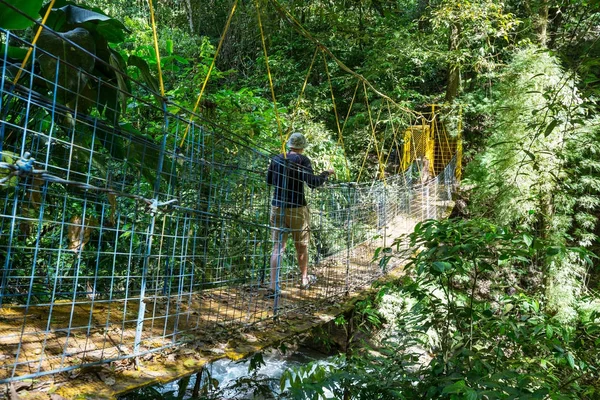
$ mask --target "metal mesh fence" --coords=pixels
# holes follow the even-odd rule
[[[404,148],[402,164],[405,169],[410,165],[414,163],[420,174],[421,180],[427,180],[443,172],[446,167],[459,152],[461,145],[460,122],[458,125],[454,134],[449,133],[445,123],[440,120],[442,116],[439,109],[437,112],[433,106],[431,113],[420,116],[420,123],[407,127],[403,134],[403,144]]]
[[[374,249],[411,230],[418,221],[442,216],[447,210],[454,178],[454,158],[434,179],[423,179],[414,163],[403,174],[367,184],[325,184],[307,193],[310,210],[310,234],[307,239],[309,271],[317,280],[305,290],[296,258],[294,229],[283,223],[273,226],[270,213],[274,187],[265,183],[265,175],[274,156],[217,126],[192,124],[182,147],[178,147],[189,120],[169,112],[166,103],[156,106],[148,89],[135,81],[129,94],[112,79],[104,80],[33,46],[33,60],[43,59],[56,70],[54,74],[44,74],[33,61],[16,86],[13,82],[20,65],[12,64],[5,45],[0,80],[0,364],[0,383],[44,375],[146,354],[209,335],[214,326],[232,329],[306,308],[319,301],[331,301],[368,284],[385,273],[372,258]],[[132,112],[117,102],[99,101],[106,90],[144,105]],[[278,235],[291,234],[274,271],[270,259]],[[0,30],[4,43],[14,44],[22,39]],[[275,271],[276,292],[269,292]],[[152,128],[164,134],[152,136]]]

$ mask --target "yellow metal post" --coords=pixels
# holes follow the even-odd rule
[[[431,118],[429,130],[426,137],[426,144],[425,157],[428,161],[429,165],[429,172],[433,177],[435,174],[435,170],[434,166],[435,156],[435,105],[431,105]]]
[[[457,156],[456,163],[456,179],[460,182],[462,175],[462,158],[463,154],[462,131],[462,108],[463,107],[459,106],[459,115],[457,125],[457,130],[456,155]]]
[[[405,171],[407,170],[410,164],[411,160],[411,141],[412,131],[410,127],[405,130],[404,137],[402,165],[402,170]]]

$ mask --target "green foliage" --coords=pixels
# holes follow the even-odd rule
[[[22,30],[28,28],[34,24],[33,20],[37,19],[39,15],[39,11],[44,0],[22,0],[20,1],[9,1],[9,4],[17,8],[17,11],[7,6],[3,6],[0,10],[0,28],[11,30]]]
[[[498,77],[492,97],[472,106],[477,112],[491,116],[485,148],[467,168],[466,184],[471,186],[471,209],[474,215],[488,216],[500,224],[520,225],[559,246],[567,244],[591,246],[596,239],[596,211],[599,203],[594,199],[598,189],[596,168],[598,153],[595,145],[597,133],[595,120],[589,119],[573,76],[564,72],[557,59],[541,48],[527,46],[516,52],[511,62]],[[566,323],[576,317],[576,300],[584,291],[583,277],[589,264],[576,254],[565,253],[545,266],[544,282],[548,304]]]
[[[382,298],[398,307],[384,307],[390,336],[368,352],[357,352],[325,364],[313,364],[284,376],[282,388],[290,398],[319,398],[331,391],[338,399],[351,394],[353,398],[594,398],[597,385],[597,354],[586,350],[598,346],[597,299],[584,287],[591,263],[588,254],[572,245],[597,249],[600,175],[597,105],[582,96],[598,94],[598,42],[594,35],[598,13],[596,4],[575,2],[366,0],[333,2],[288,0],[281,2],[316,38],[348,65],[401,104],[419,111],[444,96],[449,68],[460,66],[464,94],[468,155],[477,154],[467,171],[472,221],[425,222],[408,238],[413,256],[404,288],[391,290]],[[299,96],[315,46],[298,36],[270,7],[262,8],[268,49],[283,130],[279,129],[271,99],[253,4],[242,2],[197,111],[206,124],[215,122],[266,151],[279,152],[282,137],[291,129],[304,131],[312,145],[308,152],[317,171],[333,167],[341,180],[355,179],[364,159],[368,167],[362,179],[372,179],[377,164],[371,136],[375,135],[385,156],[389,155],[395,133],[414,122],[409,116],[369,93],[367,98],[360,90],[348,115],[356,83],[328,58],[327,62],[346,149],[338,145],[338,130],[323,60],[318,55],[301,100]],[[78,73],[44,55],[32,61],[48,83],[35,81],[35,92],[50,100],[53,81],[61,85],[56,101],[67,108],[90,114],[106,125],[153,144],[166,133],[168,148],[175,148],[174,137],[181,127],[164,128],[162,110],[148,107],[145,102],[163,102],[158,96],[157,65],[146,8],[124,0],[92,0],[83,4],[58,0],[47,24],[84,49],[66,46],[53,35],[43,31],[38,46],[76,67]],[[229,2],[173,1],[156,2],[160,52],[169,112],[178,115],[193,108],[209,67],[230,6]],[[81,127],[73,139],[75,159],[103,177],[110,170],[115,181],[139,181],[138,195],[151,196],[158,152],[101,132],[93,144],[89,128]],[[125,291],[128,282],[114,266],[128,261],[108,251],[97,260],[65,252],[57,262],[39,273],[50,278],[80,274],[116,275],[112,288]],[[216,270],[244,279],[249,269],[242,244],[253,228],[227,223],[228,238],[220,239],[217,231],[204,232],[208,242],[243,249],[226,262],[215,260],[193,268],[209,282]],[[103,235],[116,247],[141,249],[146,244],[137,227],[147,225],[149,218],[132,199],[112,199],[121,212],[123,224]],[[335,252],[350,228],[359,239],[365,226],[323,217],[314,223],[334,234],[327,238],[312,235],[311,259]],[[359,303],[353,318],[338,321],[353,338],[382,322],[374,302]],[[30,106],[27,124],[49,131],[56,123],[58,140],[70,140],[71,119],[56,121],[43,110]],[[77,203],[65,210],[47,209],[44,219],[63,222],[85,215],[97,220],[107,218],[98,207],[84,209]],[[32,37],[34,24],[5,6],[0,11],[0,27],[24,31],[23,36]],[[3,118],[15,126],[23,126],[22,100],[4,102]],[[47,224],[38,242],[45,248],[62,248],[69,245]],[[36,19],[46,11],[39,0],[17,2],[26,14]],[[227,187],[232,198],[243,192],[225,171],[210,176]],[[26,49],[9,42],[6,51],[15,66],[25,57]],[[547,21],[552,51],[537,46],[539,30]],[[239,381],[240,387],[265,389],[260,377]],[[15,239],[21,247],[32,246],[36,237],[31,232]],[[183,188],[182,198],[202,197],[204,188]],[[6,145],[18,145],[20,136],[7,125]],[[178,166],[173,156],[167,156],[166,173],[174,176]],[[225,149],[226,157],[240,157],[240,149],[234,145]],[[51,164],[60,165],[68,156],[58,150]],[[3,149],[1,161],[12,162],[17,156]],[[333,200],[343,209],[349,200],[341,195]],[[93,149],[93,162],[77,147]],[[142,81],[147,87],[132,86],[129,77]],[[555,17],[543,22],[545,6]],[[249,210],[231,209],[231,215],[242,216]],[[7,67],[7,78],[14,77],[16,67]],[[133,92],[142,101],[134,101],[126,94]],[[30,256],[12,254],[27,263]],[[13,190],[17,180],[11,179],[7,190]],[[581,81],[566,66],[578,70]],[[315,209],[322,200],[315,194]],[[107,63],[95,61],[86,51]]]
[[[539,267],[539,254],[551,259],[560,254],[541,239],[521,230],[508,230],[485,220],[450,221],[427,221],[417,226],[414,233],[396,241],[395,246],[409,244],[410,262],[406,267],[409,274],[399,286],[385,288],[381,300],[381,309],[389,324],[378,345],[344,358],[332,360],[336,367],[311,365],[285,376],[284,382],[291,398],[322,398],[326,388],[338,399],[346,394],[355,399],[500,399],[593,398],[597,393],[598,370],[600,359],[597,352],[587,350],[600,343],[600,333],[595,322],[599,314],[592,307],[571,325],[563,325],[549,313],[543,301],[535,298],[535,292],[515,291],[499,271],[509,265],[527,275]],[[302,397],[303,382],[313,397]]]
[[[466,1],[442,0],[431,11],[430,22],[435,30],[449,32],[455,27],[459,28],[457,48],[448,52],[448,62],[463,65],[468,65],[470,70],[481,73],[493,70],[497,63],[494,59],[498,51],[509,43],[509,37],[521,22],[515,15],[507,11],[507,2],[486,0]]]
[[[301,400],[312,400],[326,398],[326,393],[332,390],[336,393],[339,379],[338,372],[339,361],[331,363],[312,362],[298,368],[290,369],[284,372],[281,378],[280,389],[283,395],[280,397]]]
[[[494,115],[486,150],[469,166],[467,180],[476,184],[473,201],[482,210],[474,209],[477,214],[491,213],[498,222],[505,224],[525,223],[534,228],[536,223],[542,223],[539,227],[546,234],[557,233],[547,208],[563,174],[562,169],[565,160],[560,155],[567,135],[574,133],[568,118],[572,112],[576,113],[581,101],[572,81],[564,77],[564,73],[556,61],[548,54],[530,46],[518,52],[510,65],[506,68],[495,89],[494,96],[482,111]]]
[[[566,143],[564,148],[565,168],[565,179],[561,181],[556,201],[557,211],[565,215],[570,225],[569,230],[578,245],[589,247],[597,245],[598,241],[597,229],[598,225],[597,211],[600,206],[599,196],[600,190],[600,136],[599,121],[595,118],[577,125],[578,135],[577,139]]]

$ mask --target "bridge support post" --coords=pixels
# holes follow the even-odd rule
[[[145,309],[145,293],[147,282],[147,273],[151,255],[155,224],[156,215],[152,215],[151,222],[147,232],[146,251],[144,258],[141,276],[140,292],[139,297],[139,304],[135,335],[134,342],[133,355],[137,356],[139,352],[144,321]]]
[[[426,205],[425,210],[426,216],[425,214],[425,219],[429,219],[431,218],[430,211],[430,185],[426,183],[425,188],[426,189],[425,191]]]
[[[387,246],[387,230],[388,218],[387,195],[388,187],[384,184],[383,191],[383,207],[382,211],[383,217],[383,247],[386,248]]]
[[[278,315],[279,302],[280,292],[280,281],[281,267],[283,255],[283,251],[282,251],[284,244],[283,239],[286,229],[285,227],[278,227],[279,231],[279,245],[277,263],[275,277],[275,290],[273,296],[273,316],[275,319]],[[286,218],[282,215],[280,219],[282,222]],[[281,213],[284,213],[283,208]]]
[[[167,141],[166,140],[167,135],[163,133],[159,155],[158,163],[154,185],[154,198],[153,207],[150,207],[151,218],[146,241],[146,252],[144,256],[141,278],[138,315],[137,319],[135,337],[134,342],[133,355],[138,356],[139,352],[144,321],[145,311],[145,304],[144,300],[147,281],[147,275],[151,257],[154,232],[155,228],[158,199],[160,191],[161,177],[163,170],[163,165]],[[164,100],[162,104],[164,119],[164,130],[167,131],[168,127],[167,106]],[[173,332],[173,342],[176,337],[175,332]]]
[[[347,252],[346,261],[346,265],[345,288],[345,295],[348,297],[349,293],[350,281],[349,283],[350,275],[350,254],[352,245],[351,241],[352,235],[352,224],[351,213],[354,202],[354,199],[352,195],[352,187],[348,184],[347,201],[347,220],[346,225],[347,229],[346,246],[346,254]]]

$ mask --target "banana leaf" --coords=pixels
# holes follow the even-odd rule
[[[91,32],[96,32],[110,43],[119,43],[125,40],[125,33],[129,31],[122,22],[112,18],[104,14],[98,9],[87,9],[70,2],[58,2],[65,5],[61,7],[55,7],[48,18],[47,25],[53,29],[59,31],[69,30],[75,27],[82,27]]]
[[[27,53],[28,49],[14,46],[5,46],[4,44],[0,44],[0,58],[3,58],[6,53],[8,58],[16,61],[20,61],[24,59]]]
[[[146,61],[140,57],[133,55],[131,55],[128,60],[128,65],[131,66],[137,67],[141,73],[141,77],[144,82],[154,93],[160,93],[159,84],[158,80],[150,71],[150,69]],[[159,105],[162,106],[162,100],[159,96],[155,96],[156,99]]]
[[[11,30],[21,30],[26,29],[33,25],[35,20],[39,18],[39,12],[43,2],[43,0],[9,0],[8,2],[20,10],[21,12],[16,11],[7,6],[0,7],[0,28]]]
[[[77,69],[90,72],[94,69],[95,61],[94,57],[96,50],[94,39],[88,31],[82,28],[77,28],[67,32],[54,34],[44,30],[41,34],[37,46],[53,55],[41,54],[37,60],[40,66],[42,76],[48,80],[47,85],[50,89],[55,89],[55,83],[59,85],[57,97],[64,104],[68,104],[83,88],[87,82],[88,76]],[[59,58],[61,62],[57,75],[57,63]],[[67,40],[76,44],[81,47],[72,46]]]

